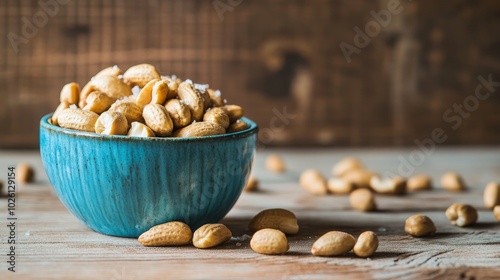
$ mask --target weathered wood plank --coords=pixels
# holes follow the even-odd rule
[[[17,277],[24,279],[87,279],[91,278],[114,279],[154,279],[163,277],[201,279],[265,278],[270,279],[360,279],[364,278],[391,279],[496,279],[500,272],[500,223],[495,221],[491,212],[482,206],[482,190],[487,181],[500,178],[500,149],[492,149],[439,150],[417,169],[421,172],[430,174],[435,178],[450,168],[462,173],[471,188],[467,193],[451,194],[439,189],[400,197],[376,196],[381,211],[370,213],[361,213],[351,210],[347,196],[314,197],[302,190],[296,182],[299,172],[308,167],[316,167],[327,175],[333,162],[346,155],[357,155],[369,166],[380,172],[396,163],[398,154],[406,154],[410,150],[326,150],[280,151],[290,169],[283,175],[271,174],[262,167],[266,154],[277,150],[266,150],[258,153],[254,172],[261,180],[261,191],[256,193],[244,193],[228,216],[223,221],[232,231],[235,238],[250,234],[246,228],[250,218],[263,208],[282,207],[295,211],[299,219],[300,234],[289,237],[290,251],[284,256],[265,256],[254,253],[249,247],[249,239],[241,240],[234,239],[216,249],[202,250],[193,247],[145,248],[134,239],[112,237],[96,233],[81,225],[58,201],[48,183],[37,153],[0,152],[0,178],[5,179],[6,167],[25,160],[35,165],[38,172],[37,183],[21,187],[19,192],[18,213]],[[356,235],[366,230],[376,231],[380,239],[380,248],[371,259],[357,258],[351,252],[344,257],[326,258],[314,257],[308,252],[315,239],[329,230],[342,230]],[[480,219],[476,226],[469,228],[452,227],[444,215],[445,208],[455,201],[467,202],[478,208]],[[439,230],[435,237],[419,239],[406,235],[403,230],[404,219],[415,213],[425,213],[433,219]],[[1,250],[6,251],[6,229],[1,226]],[[6,200],[0,199],[1,220],[5,222]],[[14,275],[6,271],[6,265],[3,261],[0,270],[0,277]]]

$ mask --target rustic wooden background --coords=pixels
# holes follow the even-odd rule
[[[392,15],[389,25],[383,28],[359,54],[353,54],[348,64],[339,46],[342,41],[352,45],[356,27],[363,29],[368,22],[374,19],[370,12],[386,10],[389,1],[263,0],[235,0],[135,1],[102,0],[98,1],[42,0],[58,5],[54,15],[46,15],[46,22],[29,36],[16,52],[8,36],[12,34],[23,36],[24,18],[32,22],[34,17],[43,22],[44,12],[38,1],[4,0],[0,2],[0,84],[0,148],[37,148],[39,118],[57,107],[59,90],[65,82],[76,81],[82,85],[101,68],[117,64],[123,69],[135,64],[145,62],[154,64],[164,73],[172,73],[219,88],[230,102],[243,105],[249,117],[256,120],[261,128],[260,141],[266,145],[394,146],[413,145],[414,140],[430,137],[433,128],[442,128],[448,136],[447,144],[497,144],[500,140],[499,122],[500,88],[467,117],[456,131],[443,118],[443,113],[455,104],[462,104],[465,98],[474,94],[479,75],[500,81],[500,2],[495,0],[465,1],[401,0],[402,13]],[[296,117],[283,120],[275,117],[285,110]],[[220,17],[216,7],[227,10]]]

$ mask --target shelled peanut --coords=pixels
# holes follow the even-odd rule
[[[278,230],[269,228],[265,228],[256,232],[252,237],[250,243],[250,247],[256,252],[261,254],[270,255],[277,255],[286,253],[289,249],[288,241],[285,234]]]
[[[192,242],[193,233],[188,225],[184,223],[178,221],[174,221],[154,226],[140,236],[138,240],[142,245],[151,247],[158,246],[173,246],[186,245]]]
[[[35,175],[35,170],[32,165],[31,165],[27,163],[21,163],[16,166],[17,176],[17,180],[21,183],[31,183],[34,181]]]
[[[407,187],[408,191],[418,191],[431,190],[432,188],[432,180],[429,176],[421,174],[419,174],[412,177],[407,180]]]
[[[489,209],[493,209],[495,206],[500,205],[500,184],[496,182],[491,182],[484,188],[483,198],[485,206]]]
[[[370,185],[371,189],[378,193],[383,194],[393,194],[400,195],[406,193],[407,185],[407,180],[401,177],[387,178],[382,178],[378,176],[373,176],[370,181]]]
[[[369,257],[373,255],[377,249],[379,244],[378,238],[376,234],[374,232],[370,231],[366,231],[361,234],[360,235],[357,240],[353,249],[354,253],[358,256],[361,257]]]
[[[237,105],[226,104],[219,90],[210,89],[208,85],[197,84],[189,80],[182,81],[175,76],[161,76],[159,72],[153,65],[145,64],[140,64],[131,67],[124,73],[116,66],[103,69],[98,73],[82,88],[76,83],[68,83],[62,89],[60,95],[60,104],[55,111],[51,119],[52,124],[69,129],[112,135],[125,135],[139,137],[194,137],[214,135],[243,131],[248,128],[248,124],[241,119],[244,113],[243,108]]]
[[[495,219],[500,222],[500,205],[498,205],[494,207],[493,212]]]
[[[271,154],[266,158],[266,162],[265,163],[268,170],[275,173],[281,173],[285,172],[286,168],[284,161],[280,155],[275,154]]]
[[[457,173],[453,172],[448,172],[444,174],[443,174],[441,178],[441,184],[444,189],[451,192],[460,192],[465,190],[466,188],[464,181],[461,176]]]
[[[349,194],[355,190],[364,188],[369,189],[378,194],[391,195],[402,195],[409,191],[423,191],[432,189],[432,180],[428,175],[420,174],[415,175],[407,179],[399,176],[382,177],[377,173],[367,169],[363,163],[358,158],[352,157],[346,157],[335,164],[332,168],[332,173],[334,177],[330,178],[327,183],[327,187],[330,193],[337,194]],[[456,183],[448,178],[445,183],[446,187],[453,188],[457,186],[449,186]],[[457,174],[455,177],[459,177]]]
[[[476,209],[472,206],[467,204],[458,203],[454,203],[446,210],[445,214],[452,224],[458,226],[462,227],[469,226],[475,224],[478,219],[478,213]]]
[[[304,171],[303,171],[299,179],[300,184],[304,189],[312,194],[317,195],[325,195],[327,192],[327,182],[325,178],[321,175],[321,173],[314,169],[308,169]]]
[[[370,188],[370,181],[376,174],[371,171],[366,169],[364,165],[359,159],[352,157],[348,157],[341,160],[332,167],[332,173],[334,177],[329,179],[328,182],[327,187],[330,192],[336,194],[347,194],[359,188]]]
[[[350,251],[354,248],[356,242],[355,238],[351,235],[347,233],[338,231],[331,231],[321,236],[311,247],[311,253],[316,256],[337,256],[342,255]]]
[[[258,191],[259,187],[259,181],[256,177],[252,176],[250,176],[244,188],[244,191],[247,192],[253,192]]]
[[[232,237],[232,233],[225,225],[221,224],[206,224],[199,228],[194,232],[193,237],[193,245],[198,248],[202,249],[211,248],[219,245],[227,241]]]
[[[416,237],[420,237],[432,235],[436,232],[436,228],[432,220],[428,217],[424,215],[420,214],[416,214],[406,219],[405,224],[405,229],[404,227],[405,232],[412,236]]]
[[[249,225],[249,229],[255,232],[265,228],[270,228],[279,230],[286,234],[298,234],[299,228],[295,214],[289,211],[284,209],[277,208],[275,209],[270,209],[264,210],[259,213],[250,221]]]

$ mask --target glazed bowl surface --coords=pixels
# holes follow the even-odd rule
[[[50,114],[43,117],[40,124],[40,152],[47,175],[59,199],[71,213],[92,230],[109,235],[128,237],[137,237],[152,226],[170,221],[181,221],[186,223],[194,230],[206,223],[214,223],[220,221],[234,205],[241,193],[250,173],[255,151],[258,127],[253,121],[243,118],[250,128],[243,131],[228,134],[190,138],[159,137],[145,138],[99,134],[66,129],[50,124]]]

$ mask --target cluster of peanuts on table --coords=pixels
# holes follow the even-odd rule
[[[110,135],[124,135],[140,137],[194,137],[215,135],[240,131],[248,128],[247,123],[241,120],[243,116],[243,110],[241,106],[228,104],[222,96],[220,91],[212,89],[206,84],[197,84],[190,80],[182,81],[174,75],[170,76],[162,76],[154,66],[149,64],[140,64],[131,67],[123,73],[117,66],[108,67],[98,72],[80,91],[80,86],[74,82],[64,85],[60,94],[60,104],[51,117],[51,123],[64,128]]]
[[[371,171],[365,169],[364,165],[356,158],[345,158],[336,164],[332,170],[334,177],[329,180],[323,177],[321,173],[313,169],[306,170],[300,175],[299,183],[307,191],[315,195],[326,195],[327,193],[348,195],[352,208],[362,212],[377,211],[377,206],[374,193],[389,195],[400,195],[410,191],[427,191],[433,188],[432,179],[427,175],[416,175],[408,179],[400,178],[383,178]],[[155,226],[142,234],[138,240],[143,246],[175,246],[192,244],[196,247],[201,249],[212,248],[230,240],[233,236],[232,232],[223,224],[205,224],[193,232],[187,224],[179,221],[174,221]],[[289,249],[287,236],[299,234],[299,228],[298,221],[294,213],[285,209],[266,209],[259,213],[249,222],[248,229],[254,233],[250,241],[250,247],[257,253],[269,255],[276,255],[285,254]],[[331,231],[326,233],[314,242],[311,248],[311,254],[315,256],[339,256],[347,253],[352,250],[356,256],[367,258],[375,254],[379,244],[377,235],[371,231],[366,231],[360,234],[357,239],[349,233],[338,231]],[[454,202],[444,213],[452,225],[463,227],[474,225],[478,219],[478,212],[473,206]],[[417,214],[406,219],[404,229],[407,234],[416,237],[432,236],[436,231],[436,225],[427,215]],[[485,207],[493,210],[493,214],[496,220],[500,222],[500,184],[496,182],[491,182],[484,188],[483,199]],[[466,189],[464,181],[458,173],[448,172],[441,177],[441,185],[445,190],[453,192],[460,192]],[[22,183],[32,183],[35,176],[34,169],[29,163],[21,163],[16,167],[18,180]],[[266,166],[268,170],[278,173],[283,173],[286,169],[284,161],[280,156],[273,154],[266,159]],[[250,192],[257,191],[259,187],[259,180],[251,175],[244,190]],[[0,192],[2,187],[2,182],[0,182]]]
[[[155,246],[175,246],[192,244],[196,247],[202,249],[211,248],[221,244],[231,239],[233,233],[223,224],[206,224],[197,229],[194,233],[187,224],[179,221],[173,221],[155,226],[142,234],[138,239],[141,244],[148,247]],[[299,226],[295,214],[285,209],[276,208],[264,210],[257,214],[250,222],[248,228],[254,233],[250,241],[250,245],[251,249],[258,253],[268,255],[278,255],[286,253],[289,249],[287,235],[294,235],[299,233]],[[357,240],[350,234],[338,231],[331,231],[320,237],[313,245],[311,249],[311,253],[316,256],[336,256],[341,255],[353,250],[356,255],[360,257],[368,257],[372,255],[378,247],[378,239],[375,233],[370,231],[366,231],[359,236]]]
[[[342,160],[331,169],[334,177],[328,180],[317,170],[309,169],[302,172],[299,182],[304,189],[314,195],[324,195],[328,193],[349,195],[350,203],[353,209],[365,212],[378,210],[374,193],[388,195],[401,195],[409,191],[422,191],[431,190],[433,186],[431,178],[426,175],[416,175],[408,179],[399,177],[391,178],[383,178],[374,172],[367,170],[358,159],[349,157]],[[289,249],[287,236],[299,234],[299,226],[295,214],[288,210],[275,208],[264,210],[256,215],[249,223],[248,229],[253,232],[250,242],[251,249],[260,254],[273,255],[285,254]],[[139,237],[139,242],[145,246],[163,246],[192,244],[199,248],[208,248],[216,246],[230,240],[232,236],[231,232],[224,224],[208,224],[201,227],[192,233],[188,225],[180,222],[170,222],[152,228]],[[377,235],[371,231],[366,231],[360,234],[357,239],[349,233],[338,231],[329,231],[315,241],[310,250],[313,256],[338,256],[346,254],[352,250],[356,256],[366,258],[373,256],[378,248],[379,242]],[[478,219],[477,210],[471,205],[454,203],[444,212],[451,224],[461,227],[472,226]],[[437,231],[434,223],[428,216],[417,214],[406,219],[404,229],[407,234],[416,237],[431,236]],[[485,187],[484,194],[484,203],[487,208],[492,209],[496,220],[500,221],[500,184],[492,182]],[[464,181],[458,173],[450,172],[443,175],[441,179],[441,184],[445,190],[453,192],[460,192],[466,189]],[[287,170],[285,164],[280,155],[272,154],[266,158],[266,169],[276,173],[281,173]],[[259,180],[251,175],[244,190],[248,192],[259,191]]]
[[[299,179],[299,183],[304,190],[314,195],[324,196],[330,193],[334,195],[349,195],[349,201],[352,208],[359,211],[366,212],[377,211],[376,194],[391,195],[403,195],[408,192],[427,191],[434,189],[432,180],[428,175],[418,174],[409,178],[397,177],[385,178],[367,169],[359,159],[352,157],[343,159],[333,166],[332,171],[333,178],[326,179],[317,169],[308,169],[302,172]],[[320,237],[311,248],[312,255],[332,256],[345,254],[351,250],[359,257],[368,257],[374,254],[378,246],[377,235],[370,231],[363,232],[357,240],[347,232],[331,231]],[[473,206],[461,203],[454,203],[448,207],[444,213],[452,225],[462,227],[473,226],[479,219],[478,212]],[[436,225],[427,215],[417,214],[407,218],[404,225],[404,231],[408,234],[415,237],[431,236],[436,233]],[[496,182],[490,182],[484,187],[483,198],[485,207],[491,209],[496,220],[500,222],[500,184]],[[440,185],[447,191],[456,193],[466,191],[466,185],[463,178],[457,172],[448,172],[442,175]],[[270,172],[281,173],[287,170],[284,160],[278,154],[270,154],[266,160],[266,167]],[[251,175],[245,187],[245,191],[250,192],[259,191],[259,180]]]

